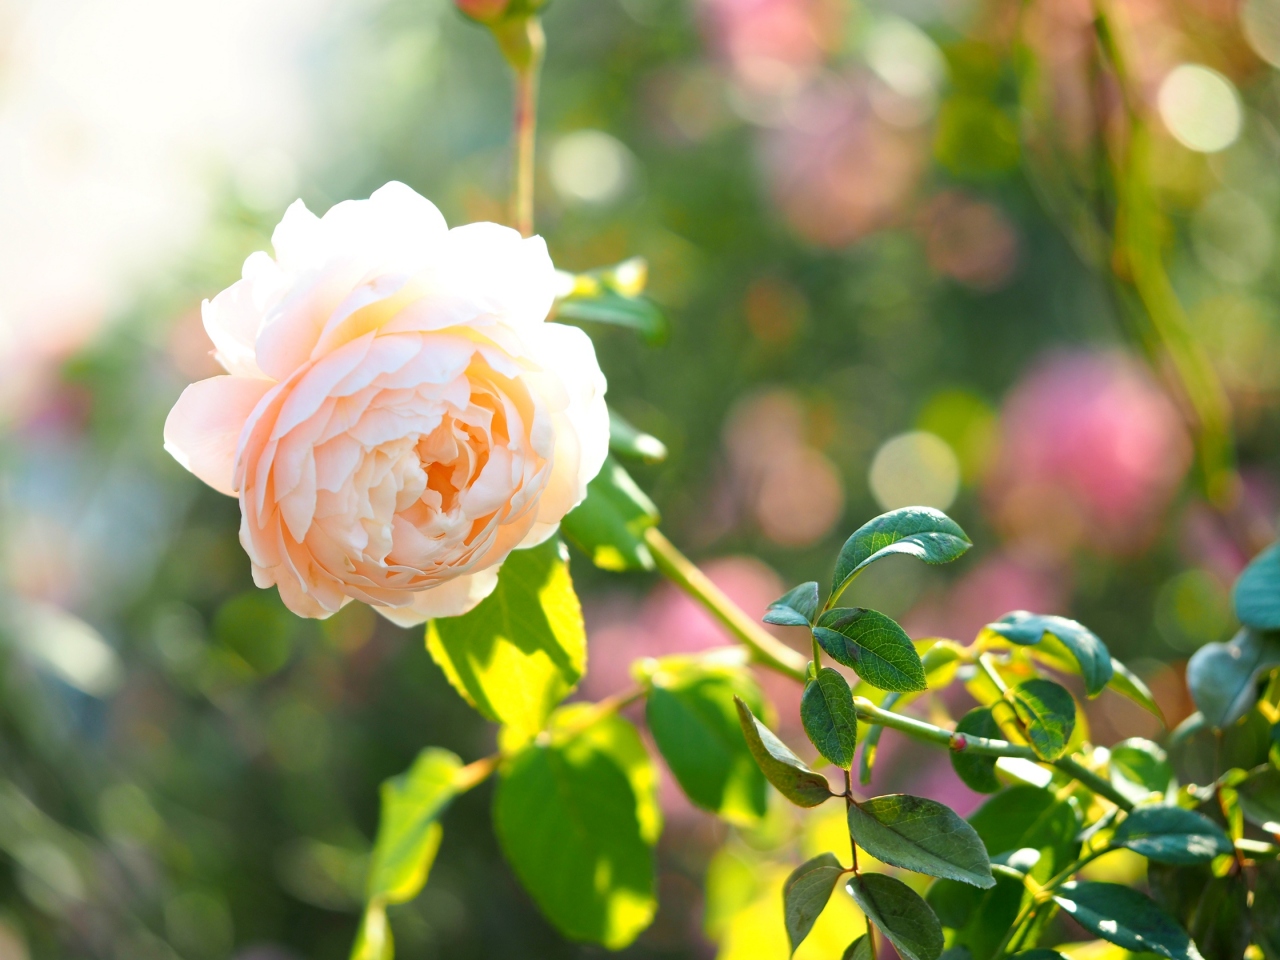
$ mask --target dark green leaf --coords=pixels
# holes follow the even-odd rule
[[[966,950],[973,960],[990,960],[1017,916],[1025,894],[1023,884],[1007,876],[996,876],[996,886],[988,891],[955,881],[938,879],[928,890],[927,900],[944,926],[953,930],[952,947]]]
[[[657,508],[616,460],[609,456],[600,472],[588,485],[587,498],[561,520],[561,530],[566,538],[590,557],[596,566],[613,571],[655,569],[652,555],[643,538],[645,531],[656,524],[659,518]]]
[[[1195,811],[1168,805],[1151,805],[1137,807],[1115,829],[1112,842],[1115,846],[1124,847],[1157,862],[1179,865],[1211,862],[1218,855],[1232,853],[1233,845],[1229,837],[1218,825]]]
[[[971,543],[962,529],[942,512],[928,507],[907,507],[884,514],[863,525],[845,543],[837,559],[831,596],[836,599],[859,572],[872,562],[892,554],[907,554],[932,564],[946,563],[956,559],[969,549]]]
[[[646,709],[647,724],[663,757],[687,796],[696,804],[736,824],[747,825],[757,822],[766,812],[766,782],[743,737],[734,702],[735,695],[741,697],[755,710],[763,710],[763,697],[748,671],[741,667],[708,665],[681,658],[667,658],[653,671]]]
[[[1166,722],[1163,712],[1155,700],[1151,692],[1144,682],[1121,662],[1112,657],[1111,661],[1113,672],[1112,678],[1107,684],[1108,688],[1135,703],[1159,719],[1162,724]]]
[[[846,949],[842,955],[841,960],[873,960],[870,948],[870,941],[867,934],[863,934],[853,941]]]
[[[1209,960],[1240,960],[1250,941],[1250,922],[1248,906],[1248,887],[1243,874],[1233,873],[1217,878],[1208,865],[1180,867],[1151,863],[1148,869],[1148,882],[1156,899],[1172,917],[1184,926],[1202,956]]]
[[[636,731],[622,718],[611,716],[578,733],[534,741],[508,761],[494,797],[494,821],[499,842],[514,871],[543,912],[566,936],[620,950],[649,925],[655,911],[653,846],[658,828],[654,775]]]
[[[844,769],[849,769],[855,754],[857,738],[857,720],[849,685],[842,675],[830,668],[822,668],[814,679],[807,682],[802,696],[800,714],[805,731],[811,742],[827,760]]]
[[[1165,794],[1172,779],[1172,769],[1165,751],[1155,743],[1142,738],[1131,738],[1114,745],[1110,751],[1110,779],[1113,785],[1130,800],[1136,803],[1146,799],[1153,793]]]
[[[539,546],[511,553],[502,566],[495,591],[465,616],[430,621],[427,633],[427,648],[457,691],[484,716],[503,723],[520,736],[531,737],[542,729],[550,713],[576,685],[585,670],[586,637],[581,608],[570,577],[564,545],[554,538]]]
[[[1022,960],[1066,960],[1064,955],[1054,950],[1043,948],[1037,948],[1018,952],[1013,956]]]
[[[1237,617],[1241,623],[1259,630],[1280,630],[1280,543],[1275,543],[1258,554],[1248,565],[1238,578],[1233,589],[1233,600]]]
[[[569,319],[602,323],[630,328],[640,333],[648,343],[657,345],[664,341],[668,333],[668,326],[664,313],[650,300],[644,296],[628,297],[609,291],[603,291],[598,296],[577,298],[573,297],[561,301],[557,309],[557,319]]]
[[[1201,960],[1199,953],[1185,931],[1154,902],[1137,891],[1119,884],[1096,882],[1069,882],[1061,886],[1053,900],[1082,927],[1101,938],[1135,952],[1155,953],[1173,960]]]
[[[937,960],[942,951],[944,943],[941,925],[936,915],[921,897],[899,880],[885,875],[867,873],[854,878],[848,884],[848,890],[869,921],[879,929],[893,945],[904,960]]]
[[[1186,682],[1197,707],[1208,724],[1217,729],[1223,729],[1233,724],[1252,707],[1256,699],[1256,683],[1261,672],[1280,665],[1280,639],[1271,634],[1263,634],[1246,627],[1227,643],[1209,643],[1197,650],[1187,663]]]
[[[927,685],[924,668],[919,655],[905,631],[892,619],[876,611],[860,608],[838,608],[822,613],[813,632],[821,647],[836,661],[855,670],[863,680],[883,690],[905,692],[925,690]]]
[[[1001,786],[995,772],[997,758],[975,754],[959,750],[951,750],[950,755],[951,763],[958,776],[971,789],[980,793],[996,793]],[[990,739],[1003,739],[1003,734],[995,720],[991,710],[986,707],[977,707],[966,713],[956,726],[957,733]]]
[[[735,697],[740,725],[747,744],[757,764],[768,780],[788,799],[802,807],[818,806],[832,795],[826,778],[807,767],[797,756],[757,719],[744,701]]]
[[[1038,647],[1036,654],[1059,668],[1080,674],[1084,680],[1088,696],[1096,697],[1113,678],[1112,660],[1104,643],[1091,631],[1076,621],[1058,616],[1037,615],[1024,611],[1015,611],[988,625],[985,629],[1011,642],[1021,645]]]
[[[622,455],[640,459],[650,463],[657,463],[666,459],[668,452],[666,446],[657,438],[638,429],[610,407],[609,413],[610,441],[611,450]]]
[[[847,809],[850,834],[859,846],[884,863],[921,873],[965,882],[983,888],[995,886],[986,849],[974,828],[945,805],[929,799],[900,794],[873,798],[863,803],[854,803]]]
[[[1238,803],[1245,818],[1265,831],[1272,834],[1280,834],[1280,771],[1273,768],[1266,768],[1253,774],[1236,786]]]
[[[420,752],[413,765],[404,773],[383,782],[381,789],[381,807],[378,831],[370,862],[367,884],[367,898],[390,904],[406,902],[416,896],[424,884],[441,839],[440,815],[457,793],[455,777],[462,764],[455,754],[439,748],[427,748]]]
[[[1009,695],[1018,718],[1026,731],[1028,739],[1038,756],[1049,761],[1057,759],[1064,753],[1074,731],[1076,707],[1074,699],[1064,687],[1048,679],[1034,678],[1010,688]]]
[[[992,856],[1025,848],[1038,849],[1056,871],[1075,859],[1079,848],[1077,838],[1080,827],[1079,815],[1074,804],[1068,799],[1059,799],[1052,790],[1026,785],[1015,785],[1004,790],[984,803],[969,819]]]
[[[1250,919],[1254,940],[1262,950],[1266,960],[1280,960],[1280,863],[1272,859],[1258,862]]]
[[[809,933],[825,907],[836,884],[845,870],[833,854],[825,852],[803,864],[791,873],[785,882],[783,889],[785,922],[792,954]]]
[[[764,622],[781,625],[809,626],[817,614],[820,601],[818,583],[811,581],[797,586],[782,597],[770,604],[763,618]]]

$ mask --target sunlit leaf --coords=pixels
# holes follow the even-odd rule
[[[1137,891],[1119,884],[1098,882],[1068,882],[1060,887],[1053,901],[1075,921],[1096,936],[1135,952],[1155,953],[1172,960],[1201,960],[1200,954],[1186,932],[1155,903]]]
[[[1042,658],[1051,660],[1054,666],[1080,674],[1084,680],[1087,693],[1091,697],[1097,696],[1113,677],[1112,659],[1105,645],[1093,632],[1076,621],[1063,617],[1032,614],[1026,611],[1015,611],[988,625],[984,629],[1015,644],[1039,647],[1033,653]]]
[[[587,498],[561,520],[561,531],[568,540],[590,557],[596,566],[616,572],[654,569],[653,557],[643,538],[644,532],[659,521],[658,510],[616,459],[608,457],[599,474],[588,484]]]
[[[817,615],[820,602],[818,583],[811,581],[797,586],[782,597],[770,604],[763,618],[764,622],[781,625],[809,626]]]
[[[550,713],[577,684],[586,667],[586,636],[579,601],[572,585],[564,546],[554,538],[537,547],[513,552],[502,565],[496,590],[467,615],[430,621],[427,633],[427,647],[454,687],[484,716],[507,725],[517,736],[531,737],[542,729]]]
[[[962,529],[942,512],[928,507],[908,507],[889,512],[869,521],[851,535],[843,546],[836,563],[831,596],[836,599],[860,571],[873,562],[891,554],[907,554],[932,564],[946,563],[956,559],[969,549],[971,543]]]
[[[1197,650],[1187,663],[1186,682],[1196,706],[1208,724],[1217,729],[1223,729],[1233,724],[1251,708],[1256,700],[1256,681],[1259,674],[1280,664],[1280,640],[1274,635],[1261,633],[1245,627],[1229,643],[1209,643]]]
[[[755,761],[770,783],[792,802],[803,807],[817,806],[831,796],[830,786],[825,777],[813,771],[755,717],[743,699],[735,698],[741,729]]]
[[[862,679],[883,690],[904,692],[924,690],[927,686],[924,668],[920,657],[907,634],[894,620],[876,611],[860,608],[838,608],[822,613],[812,633],[823,649],[836,661],[855,670]]]
[[[841,875],[847,872],[832,853],[824,853],[803,864],[790,874],[783,887],[784,907],[784,917],[792,954],[807,936],[826,905]]]
[[[1159,719],[1162,724],[1166,722],[1163,712],[1149,689],[1141,679],[1118,660],[1111,658],[1113,674],[1107,684],[1108,688],[1135,703]]]
[[[1179,865],[1211,862],[1218,855],[1232,853],[1232,842],[1222,828],[1197,812],[1172,805],[1151,805],[1137,807],[1115,829],[1112,842],[1115,846],[1124,847],[1157,862]]]
[[[424,884],[441,839],[440,815],[457,793],[456,774],[463,764],[455,754],[439,748],[427,748],[421,752],[409,770],[384,782],[381,788],[381,807],[378,831],[371,857],[367,885],[368,898],[390,904],[406,902],[416,896]]]
[[[986,849],[974,828],[947,806],[930,799],[902,794],[875,797],[862,803],[853,803],[848,810],[849,832],[859,846],[884,863],[932,876],[949,878],[984,888],[995,886]]]
[[[941,924],[931,908],[921,897],[899,880],[882,874],[865,873],[849,881],[847,889],[866,916],[890,941],[904,960],[936,960],[941,955],[944,943]]]
[[[394,943],[386,915],[385,907],[380,903],[374,903],[365,909],[349,959],[350,960],[394,960]]]
[[[609,408],[610,448],[613,452],[652,463],[662,462],[667,456],[667,448],[658,438],[638,429],[614,410]]]
[[[1111,783],[1134,803],[1143,800],[1153,793],[1165,794],[1172,779],[1172,769],[1166,753],[1159,745],[1142,738],[1129,738],[1113,746],[1110,750],[1109,770]]]
[[[1009,696],[1017,716],[1027,733],[1027,737],[1038,756],[1045,760],[1055,760],[1065,752],[1075,727],[1076,705],[1070,693],[1060,685],[1044,678],[1035,678],[1016,685],[1009,690]]]
[[[665,316],[653,301],[643,296],[628,297],[603,289],[596,296],[567,298],[559,303],[556,313],[557,318],[601,323],[629,328],[638,332],[650,344],[661,344],[668,336],[668,324]]]
[[[857,720],[850,688],[843,676],[833,669],[823,667],[818,671],[817,676],[806,684],[801,698],[800,715],[806,734],[822,756],[837,766],[849,769],[855,754],[857,738]]]
[[[1280,630],[1280,543],[1275,543],[1254,557],[1236,581],[1233,590],[1233,600],[1237,617],[1241,623],[1259,630]]]

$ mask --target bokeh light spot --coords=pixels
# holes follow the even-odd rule
[[[1206,643],[1222,640],[1230,628],[1231,618],[1230,600],[1227,591],[1219,580],[1204,570],[1195,569],[1177,574],[1163,585],[1156,597],[1154,616],[1157,629],[1163,638],[1174,648],[1183,652],[1191,652]]]
[[[1208,271],[1220,279],[1232,283],[1246,283],[1257,278],[1265,271],[1271,260],[1274,236],[1268,216],[1257,202],[1243,193],[1227,190],[1212,194],[1199,208],[1191,220],[1191,235],[1197,258]]]
[[[1238,138],[1242,124],[1242,109],[1236,89],[1229,79],[1216,71],[1198,64],[1182,64],[1168,73],[1158,90],[1158,107],[1161,118],[1171,135],[1189,149],[1204,153],[1218,152],[1231,145]]]
[[[635,161],[627,147],[615,138],[601,131],[588,129],[574,132],[559,139],[551,151],[549,169],[552,184],[558,194],[566,201],[597,205],[606,205],[620,199],[632,182]]]
[[[913,505],[920,505],[946,509],[954,502],[960,484],[960,466],[957,456],[949,444],[937,435],[924,431],[911,431],[894,437],[885,442],[876,453],[870,469],[869,482],[872,494],[883,509],[890,510]]]

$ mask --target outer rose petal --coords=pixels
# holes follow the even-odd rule
[[[457,577],[430,589],[413,594],[413,602],[410,606],[392,607],[374,605],[373,609],[397,625],[408,627],[419,625],[429,619],[456,616],[467,613],[493,592],[498,582],[498,565],[475,573]]]
[[[164,430],[164,448],[183,466],[213,488],[227,495],[236,496],[233,478],[236,449],[241,432],[257,404],[275,384],[270,380],[233,376],[219,376],[188,385],[166,419]]]

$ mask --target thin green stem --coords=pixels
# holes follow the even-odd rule
[[[513,226],[525,237],[533,234],[537,108],[540,73],[545,54],[545,36],[539,17],[527,16],[501,22],[492,28],[501,51],[513,71],[515,83],[515,98],[513,120],[513,173],[511,206]]]
[[[807,680],[807,662],[803,656],[768,633],[764,628],[749,617],[695,565],[682,554],[657,528],[646,530],[645,540],[653,555],[658,569],[674,583],[702,605],[726,627],[735,638],[749,648],[756,662],[802,683]]]
[[[892,728],[920,740],[944,746],[954,751],[997,757],[1013,757],[1035,761],[1037,757],[1031,748],[1001,740],[979,737],[963,733],[956,733],[915,718],[885,710],[863,697],[854,697],[854,705],[859,720]]]
[[[1040,901],[1033,897],[1022,908],[992,956],[997,960],[1006,955],[1009,948],[1021,933],[1023,926],[1032,920],[1040,905]]]
[[[1069,756],[1065,756],[1051,762],[1053,766],[1084,785],[1094,792],[1106,798],[1126,812],[1131,812],[1135,805],[1118,791],[1107,781]]]

